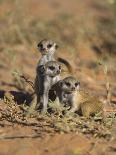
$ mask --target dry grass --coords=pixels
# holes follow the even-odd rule
[[[23,46],[27,51],[33,51],[35,50],[33,46],[36,46],[37,42],[43,38],[52,38],[60,44],[61,48],[69,52],[67,52],[70,58],[74,58],[74,62],[76,62],[76,67],[83,70],[77,61],[81,62],[80,58],[81,52],[83,57],[85,51],[79,51],[79,47],[82,46],[87,47],[87,49],[95,53],[95,58],[102,57],[106,64],[110,63],[112,60],[113,64],[111,70],[114,74],[114,76],[116,72],[115,67],[115,47],[116,33],[115,28],[116,24],[115,15],[115,11],[116,3],[113,5],[106,2],[99,2],[104,4],[104,5],[108,14],[107,18],[103,16],[101,17],[94,17],[91,13],[87,13],[86,15],[78,17],[72,14],[68,14],[63,13],[63,12],[51,19],[47,19],[40,17],[32,16],[31,18],[26,14],[22,4],[22,2],[10,0],[10,4],[14,6],[13,8],[6,11],[0,18],[1,22],[0,27],[1,28],[0,35],[0,47],[1,51],[9,60],[15,66],[17,53],[19,45]],[[104,123],[97,114],[94,118],[87,119],[81,117],[76,114],[69,113],[65,115],[66,108],[59,106],[55,103],[49,103],[49,109],[52,112],[45,115],[39,114],[36,111],[30,118],[25,115],[29,107],[24,103],[21,105],[17,105],[12,95],[6,92],[4,99],[3,98],[4,108],[0,110],[1,113],[0,118],[1,123],[5,121],[9,122],[12,124],[18,124],[22,125],[29,126],[35,125],[40,132],[41,136],[43,132],[48,133],[68,133],[72,132],[77,133],[81,133],[87,135],[91,135],[96,138],[103,138],[110,139],[112,136],[110,130],[115,119],[114,114],[111,114]],[[15,72],[13,72],[13,77],[12,81],[17,89],[23,92],[27,92],[32,93],[33,90],[29,88],[27,83],[29,83],[28,78],[20,78],[24,75],[17,67]],[[106,79],[105,83],[105,87],[107,92],[107,101],[110,102],[111,91],[110,88],[110,83],[113,81],[109,81],[108,76],[108,72],[107,67],[102,64]],[[85,64],[84,68],[87,68],[86,64],[86,60],[81,65]],[[95,64],[93,59],[89,62]],[[5,1],[0,1],[1,5]],[[104,10],[104,7],[99,8],[103,10]],[[3,64],[2,60],[0,60],[1,64]],[[99,7],[97,4],[97,9]],[[111,61],[108,60],[111,58]],[[9,2],[8,0],[5,2]],[[113,14],[110,16],[109,14]]]
[[[31,117],[28,117],[25,115],[27,110],[28,110],[28,106],[23,106],[17,105],[14,101],[13,97],[10,93],[6,93],[4,98],[3,101],[5,105],[5,108],[2,110],[0,110],[1,111],[1,115],[0,119],[1,123],[5,120],[10,123],[13,124],[17,124],[27,126],[31,126],[33,125],[37,127],[37,131],[41,131],[39,132],[39,136],[45,133],[49,134],[58,133],[62,134],[65,133],[81,133],[86,135],[87,136],[89,135],[95,138],[104,138],[107,140],[111,139],[113,135],[112,134],[111,132],[112,124],[115,120],[115,118],[113,117],[107,118],[107,124],[99,118],[99,115],[97,116],[96,114],[95,118],[93,118],[88,119],[81,117],[78,115],[74,113],[66,113],[67,109],[61,105],[60,106],[56,103],[50,102],[49,105],[49,112],[45,114],[41,114],[36,112],[31,115]],[[36,135],[36,136],[32,134],[32,139],[34,136],[35,138],[38,137],[38,135]],[[20,138],[20,135],[15,136],[19,138]],[[30,134],[27,138],[30,138],[31,136]],[[8,138],[6,137],[1,137],[4,138]],[[11,139],[13,138],[11,135]],[[97,118],[98,116],[98,119],[95,119]],[[42,127],[42,131],[41,129]]]

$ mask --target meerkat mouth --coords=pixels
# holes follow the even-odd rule
[[[55,77],[61,74],[60,73],[60,72],[56,73],[50,74],[45,74],[48,75],[50,77]]]
[[[42,55],[47,55],[48,52],[46,51],[42,51]]]
[[[47,75],[52,78],[57,76],[58,75],[60,74],[57,74],[53,75]]]
[[[71,94],[75,91],[65,91],[65,94]]]

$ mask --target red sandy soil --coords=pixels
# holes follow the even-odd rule
[[[32,127],[8,123],[7,120],[5,124],[0,123],[0,155],[46,155],[82,155],[116,155],[116,143],[115,138],[108,141],[104,139],[100,138],[96,139],[91,136],[88,137],[81,133],[72,133],[60,134],[56,133],[50,134],[46,132],[41,137],[35,138],[23,138],[5,139],[1,139],[2,136],[9,136],[26,135],[35,134],[34,130],[34,126]],[[93,27],[96,25],[93,22],[93,18],[98,16],[104,17],[111,14],[101,10],[97,10],[95,6],[95,1],[89,0],[84,1],[80,0],[73,0],[69,1],[65,0],[61,1],[55,0],[23,0],[19,3],[24,10],[25,16],[32,18],[34,17],[47,19],[54,19],[60,12],[64,12],[75,16],[79,22],[81,18],[88,13],[88,12],[94,16],[87,22]],[[95,70],[87,67],[88,61],[92,60],[96,60],[96,55],[84,42],[79,42],[78,49],[75,45],[76,50],[78,50],[78,54],[76,53],[71,55],[71,54],[61,47],[59,50],[58,56],[63,57],[70,61],[74,69],[75,76],[79,76],[78,77],[82,83],[83,81],[82,87],[85,87],[89,91],[103,99],[105,98],[105,84],[103,71],[101,68],[95,72]],[[32,47],[28,49],[24,44],[20,45],[7,45],[15,51],[16,57],[16,61],[14,62],[9,58],[9,54],[6,52],[2,52],[2,48],[0,48],[0,92],[7,91],[14,91],[18,92],[18,90],[10,85],[13,79],[11,73],[13,69],[17,68],[20,70],[32,80],[34,79],[35,75],[35,68],[37,63],[40,56],[35,47],[36,41],[32,41],[33,43]],[[9,11],[15,10],[13,3],[5,1],[0,4],[0,14],[1,18]],[[111,83],[114,94],[112,98],[113,103],[116,103],[116,96],[115,92],[116,88],[115,81],[115,75],[110,74]],[[115,135],[116,128],[114,124],[113,133]],[[83,62],[82,66],[79,65]],[[85,23],[79,23],[80,25]],[[2,100],[0,102],[2,105]]]

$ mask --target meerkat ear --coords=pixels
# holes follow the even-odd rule
[[[80,87],[80,81],[77,81],[77,82]]]
[[[76,83],[76,89],[79,90],[80,88],[80,82],[78,80]]]
[[[56,43],[55,48],[56,49],[60,48],[59,47]]]

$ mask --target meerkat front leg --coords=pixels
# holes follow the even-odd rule
[[[79,108],[74,101],[73,103],[72,101],[71,109],[68,111],[73,112],[80,110],[79,109]]]
[[[46,75],[42,74],[43,75],[39,74],[38,74],[36,78],[35,85],[35,90],[37,98],[36,105],[36,109],[41,111],[45,111],[47,109],[46,106],[47,108],[48,97],[47,97],[49,89],[48,91],[48,83],[46,77]]]
[[[49,87],[49,83],[45,82],[43,88],[43,93],[39,96],[41,97],[38,97],[37,105],[39,105],[39,109],[43,112],[46,112],[47,110],[48,101]]]
[[[74,91],[72,94],[71,107],[70,112],[75,112],[79,110],[80,108],[79,95],[78,96],[77,91]]]

